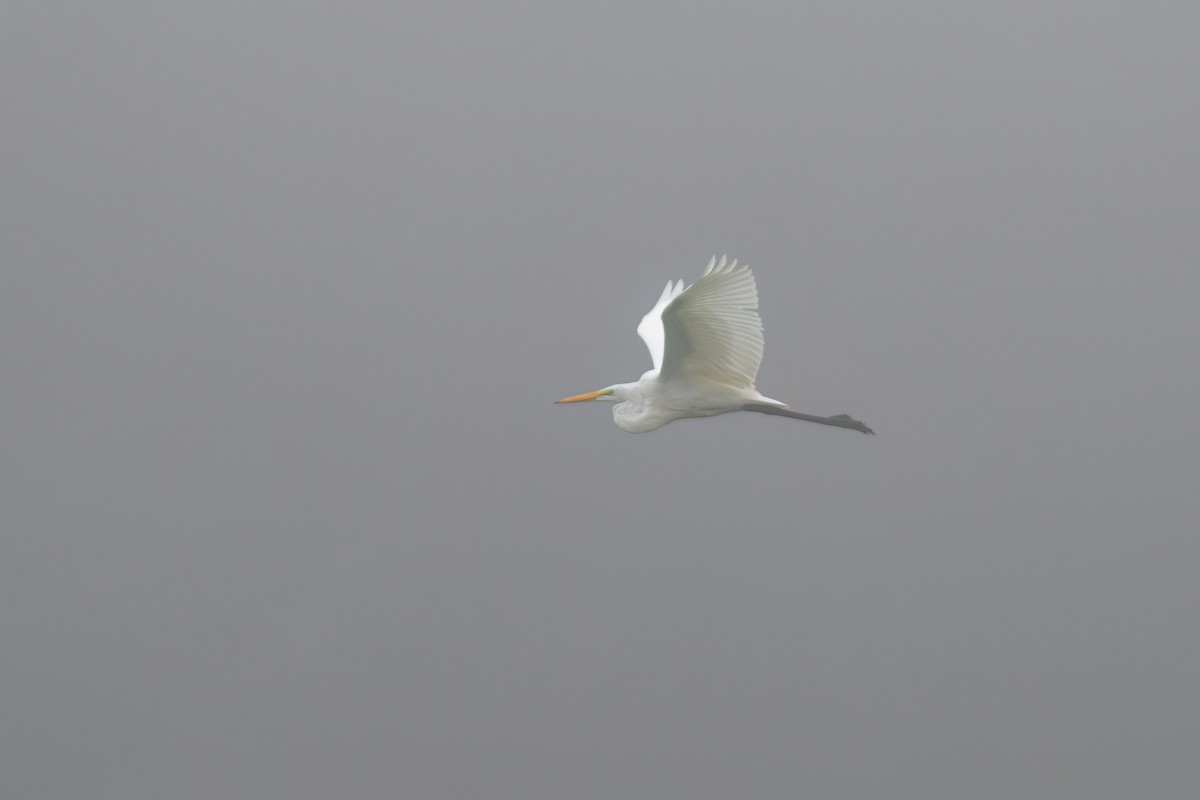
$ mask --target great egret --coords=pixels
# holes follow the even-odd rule
[[[753,385],[763,353],[763,336],[755,280],[749,267],[722,257],[719,264],[714,256],[700,278],[685,290],[682,281],[669,282],[654,308],[644,317],[637,330],[649,349],[654,367],[633,383],[616,384],[602,389],[561,399],[558,404],[602,400],[614,401],[613,420],[622,429],[632,433],[649,432],[677,419],[713,416],[734,411],[752,411],[873,433],[865,424],[844,414],[822,417],[788,410],[784,403],[762,396]]]

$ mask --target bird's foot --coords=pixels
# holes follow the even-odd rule
[[[831,419],[839,420],[842,426],[848,428],[860,431],[862,433],[874,435],[874,431],[862,422],[854,419],[845,413],[831,416]]]

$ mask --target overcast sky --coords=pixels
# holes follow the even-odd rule
[[[4,3],[0,35],[0,795],[23,800],[209,798],[488,800],[809,798],[914,800],[1195,798],[1200,780],[1200,6],[1192,2],[808,3],[763,10],[730,3],[316,3]],[[650,361],[634,329],[670,278],[695,279],[713,253],[739,257],[756,270],[767,342],[758,388],[810,414],[852,413],[878,436],[751,414],[679,422],[640,437],[616,429],[608,405],[553,406],[556,398],[638,378]]]

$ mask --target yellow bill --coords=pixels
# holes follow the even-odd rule
[[[591,401],[603,396],[612,395],[613,389],[603,389],[595,391],[581,394],[564,398],[556,401],[559,404]]]

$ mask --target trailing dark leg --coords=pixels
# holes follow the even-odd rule
[[[775,415],[827,425],[856,430],[866,434],[875,433],[867,425],[844,414],[826,417],[806,414],[770,404],[750,403],[745,405],[744,410],[771,415]]]

